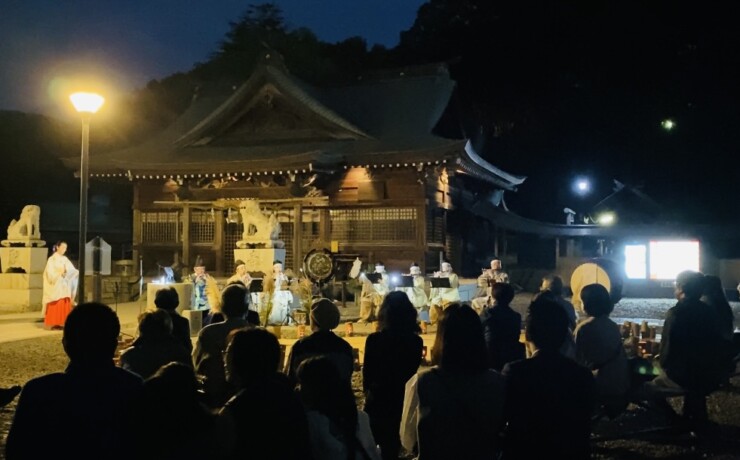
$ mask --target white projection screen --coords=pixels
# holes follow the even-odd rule
[[[625,245],[625,271],[628,279],[647,279],[647,246],[643,244],[639,244],[637,245]]]
[[[649,273],[650,279],[657,280],[674,280],[679,272],[686,270],[700,271],[700,254],[699,241],[649,241]]]
[[[657,280],[674,280],[680,271],[689,270],[700,271],[700,251],[699,242],[694,240],[686,240],[684,241],[651,241],[647,244],[630,244],[625,246],[625,273],[628,279],[646,279]]]

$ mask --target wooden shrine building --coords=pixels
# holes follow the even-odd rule
[[[456,87],[444,66],[416,69],[336,87],[313,87],[291,75],[281,62],[266,58],[243,84],[219,95],[202,91],[175,123],[140,145],[91,157],[90,170],[92,180],[127,180],[133,182],[133,237],[134,259],[142,255],[145,274],[157,268],[155,264],[179,259],[188,268],[199,255],[213,274],[230,274],[233,269],[233,250],[242,233],[238,204],[245,199],[257,199],[264,210],[276,212],[283,229],[279,237],[286,242],[286,267],[298,271],[306,252],[315,247],[336,247],[340,253],[360,256],[366,264],[382,260],[389,270],[406,271],[414,260],[426,271],[437,269],[441,255],[449,259],[458,273],[479,274],[500,238],[494,224],[469,212],[475,202],[501,203],[504,191],[513,191],[525,178],[506,173],[480,158],[465,139],[448,139],[433,133]],[[66,165],[76,167],[77,163],[71,160]]]

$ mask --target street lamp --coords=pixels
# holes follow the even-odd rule
[[[104,98],[98,94],[83,92],[78,92],[70,95],[71,102],[81,117],[82,123],[82,138],[80,172],[80,204],[79,227],[79,253],[78,266],[81,278],[78,288],[78,295],[79,303],[85,302],[85,248],[87,235],[88,205],[88,174],[89,152],[89,126],[92,115],[96,113],[104,103]]]

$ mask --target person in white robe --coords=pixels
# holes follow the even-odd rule
[[[79,272],[65,255],[67,248],[67,242],[61,241],[54,245],[52,255],[48,258],[43,277],[42,312],[44,319],[45,327],[49,329],[58,329],[63,327],[67,316],[72,308],[77,291]]]
[[[431,288],[430,295],[430,322],[435,324],[445,308],[450,304],[454,302],[460,302],[459,285],[459,279],[457,274],[453,272],[450,262],[443,262],[441,265],[441,270],[433,275],[434,278],[446,278],[449,280],[450,288],[444,287]]]

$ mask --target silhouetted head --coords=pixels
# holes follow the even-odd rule
[[[179,362],[171,362],[161,367],[150,377],[145,382],[146,387],[160,396],[165,396],[174,401],[183,402],[183,400],[197,400],[198,382],[194,369],[190,366]]]
[[[326,298],[318,298],[311,303],[310,312],[311,325],[313,329],[322,330],[326,331],[335,329],[339,325],[340,317],[340,313],[338,308],[334,302]]]
[[[432,362],[444,369],[456,373],[476,373],[487,369],[487,351],[484,338],[482,324],[479,316],[470,306],[458,303],[451,303],[443,312],[436,334],[432,350]]]
[[[236,318],[244,316],[248,310],[249,302],[249,291],[243,283],[234,283],[226,286],[221,293],[221,311],[227,318]]]
[[[492,284],[491,289],[491,294],[497,305],[509,305],[513,300],[515,296],[514,288],[508,283],[499,283],[497,282]]]
[[[280,345],[276,336],[263,328],[246,328],[234,330],[230,334],[230,340],[227,347],[225,363],[227,380],[240,388],[254,381],[268,378],[277,372],[280,359]]]
[[[704,291],[704,276],[702,273],[690,270],[686,270],[679,273],[676,278],[675,285],[675,294],[677,299],[682,300],[680,299],[698,300],[702,295]]]
[[[613,311],[614,306],[609,293],[603,285],[596,283],[583,286],[580,294],[584,309],[587,314],[593,317],[598,317],[607,316]]]
[[[357,408],[350,381],[342,378],[335,363],[327,355],[318,355],[303,360],[297,369],[296,375],[298,380],[301,399],[307,409],[320,412],[332,421],[335,428],[339,430],[345,439],[352,439],[356,436],[357,418]]]
[[[530,304],[526,320],[526,335],[528,340],[534,343],[537,348],[543,350],[558,350],[562,345],[569,331],[569,320],[565,311],[558,303],[545,297],[540,297]]]
[[[146,339],[159,339],[171,336],[173,328],[172,320],[170,315],[167,311],[160,309],[153,311],[146,311],[139,315],[139,322],[138,324],[139,336]]]
[[[118,344],[118,339],[120,332],[120,323],[117,315],[110,307],[101,303],[90,302],[80,304],[73,308],[65,322],[62,342],[65,351],[71,362],[86,365],[102,365],[109,364],[113,358]]]
[[[542,291],[548,290],[557,296],[561,296],[563,293],[563,282],[562,278],[556,275],[548,275],[542,278],[542,283],[540,289]]]
[[[156,307],[161,309],[170,311],[176,309],[179,305],[179,295],[174,287],[169,287],[158,290],[155,295],[154,303]]]
[[[421,331],[417,322],[417,312],[406,293],[401,291],[394,291],[386,295],[378,312],[379,330],[387,330],[391,332],[402,333],[408,332],[411,333]]]
[[[307,408],[324,412],[330,411],[341,389],[350,383],[340,377],[339,371],[336,364],[328,357],[324,355],[316,355],[308,358],[302,361],[298,367],[296,374],[300,388],[300,396]]]
[[[708,296],[710,299],[715,300],[725,301],[727,300],[723,286],[721,280],[718,276],[714,275],[704,275],[704,295]]]

